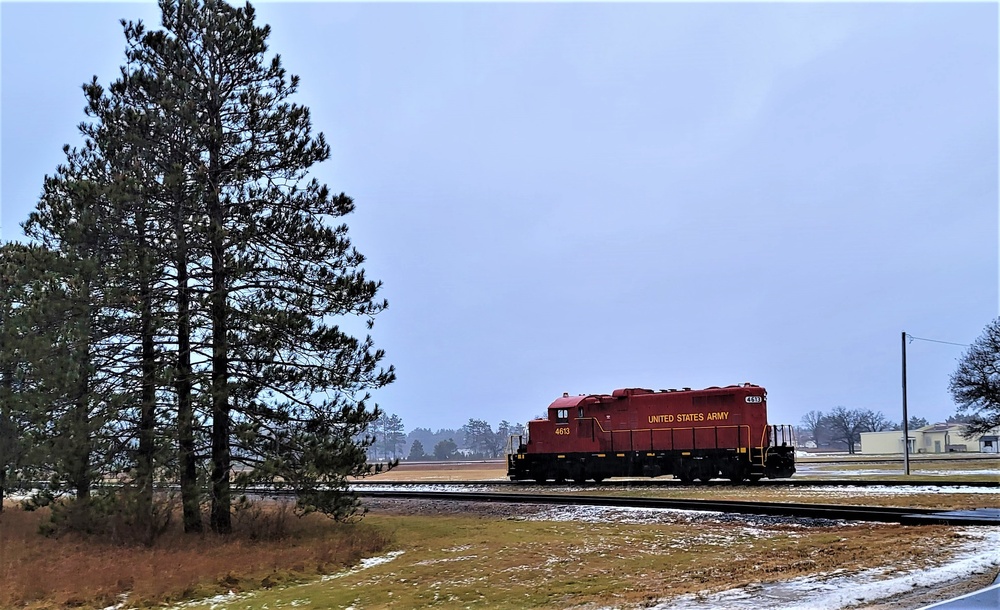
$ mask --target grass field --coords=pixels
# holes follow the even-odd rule
[[[806,526],[788,521],[749,523],[744,519],[720,520],[699,515],[636,523],[607,515],[595,520],[567,521],[546,517],[545,509],[505,505],[453,506],[449,503],[373,502],[373,511],[359,524],[335,524],[315,515],[300,520],[278,505],[236,521],[238,532],[234,537],[185,536],[174,528],[151,548],[111,546],[102,540],[72,536],[49,538],[36,533],[46,511],[24,512],[9,504],[0,519],[0,608],[107,608],[126,596],[128,608],[220,597],[184,608],[410,608],[427,607],[564,608],[583,605],[637,607],[665,597],[838,570],[860,570],[879,565],[901,570],[948,561],[947,550],[966,537],[961,529],[938,526],[909,527],[871,524]],[[998,493],[871,494],[858,488],[823,490],[790,487],[758,490],[763,500],[967,508],[996,505]],[[505,479],[502,463],[408,465],[375,477],[374,481],[480,480]],[[660,490],[641,487],[593,493],[667,495],[671,497],[747,499],[745,488],[703,488],[695,486]],[[283,530],[279,537],[261,534]]]
[[[963,536],[956,529],[937,526],[909,527],[864,524],[845,527],[753,526],[700,519],[671,523],[624,523],[533,520],[453,515],[379,515],[370,517],[370,523],[394,532],[394,553],[372,566],[311,583],[220,598],[185,608],[210,610],[256,608],[487,608],[494,609],[639,608],[665,598],[688,593],[706,594],[717,590],[836,571],[848,573],[889,565],[892,573],[919,568],[946,559],[939,551]]]

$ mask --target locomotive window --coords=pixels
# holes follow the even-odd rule
[[[578,418],[583,418],[584,416],[584,409],[583,407],[579,407],[578,410]]]
[[[557,409],[557,423],[564,423],[568,422],[568,409]]]

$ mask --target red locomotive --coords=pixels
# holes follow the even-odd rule
[[[600,481],[608,477],[627,476],[654,477],[669,474],[686,482],[696,479],[704,481],[720,477],[735,481],[790,477],[795,471],[793,434],[790,425],[768,425],[766,411],[767,391],[761,386],[746,383],[700,390],[654,390],[634,388],[614,390],[610,395],[564,395],[549,406],[546,419],[528,421],[527,440],[519,435],[512,437],[508,453],[508,474],[511,480]]]

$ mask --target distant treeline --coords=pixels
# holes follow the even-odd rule
[[[880,412],[869,409],[849,409],[841,405],[828,412],[813,410],[805,414],[797,428],[797,442],[801,447],[811,442],[816,448],[855,453],[860,447],[860,434],[864,432],[876,432],[902,430],[902,421],[892,421]],[[908,422],[908,427],[911,431],[929,425],[928,419],[911,415]],[[969,416],[955,415],[947,418],[947,423],[968,423]]]
[[[368,449],[369,459],[377,461],[400,459],[408,461],[466,459],[491,459],[504,455],[510,435],[524,433],[524,425],[501,421],[495,429],[485,420],[471,418],[459,429],[440,429],[433,431],[429,428],[417,427],[407,433],[402,420],[398,415],[384,413],[371,424],[366,433],[374,435],[375,441]]]

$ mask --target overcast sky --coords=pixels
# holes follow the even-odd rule
[[[390,307],[378,320],[372,334],[398,370],[398,381],[375,395],[382,407],[401,416],[406,427],[459,427],[471,417],[524,423],[563,393],[607,393],[620,387],[675,388],[752,382],[767,387],[772,423],[798,423],[805,412],[843,407],[880,409],[895,420],[901,415],[901,332],[939,341],[970,344],[998,313],[998,14],[996,3],[962,4],[357,4],[260,2],[257,17],[272,26],[271,48],[302,81],[298,102],[308,105],[334,151],[313,175],[356,199],[357,211],[346,219],[371,277],[381,279]],[[67,142],[77,146],[84,99],[79,86],[94,75],[108,85],[125,55],[119,18],[160,23],[155,3],[1,3],[2,238],[14,240]],[[909,412],[935,422],[955,411],[946,386],[963,347],[916,340],[908,346]]]

